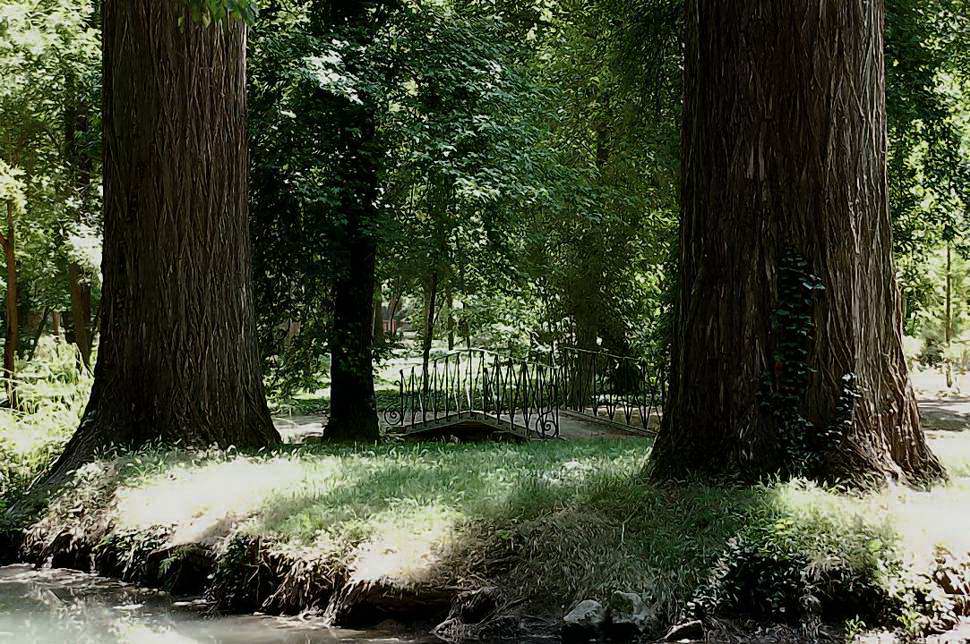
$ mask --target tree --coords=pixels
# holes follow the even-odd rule
[[[92,394],[80,424],[48,478],[55,481],[109,443],[133,447],[156,439],[194,445],[263,447],[280,441],[266,406],[255,341],[247,215],[245,23],[234,18],[193,20],[196,12],[179,3],[142,0],[108,0],[103,4],[104,46],[104,237],[101,339]]]
[[[357,1],[329,0],[321,13],[331,29],[340,27],[354,47],[343,56],[344,76],[351,82],[357,80],[352,89],[341,93],[336,111],[340,156],[338,174],[345,184],[339,198],[341,218],[334,230],[334,276],[332,288],[333,316],[330,340],[331,358],[331,396],[330,415],[324,436],[331,440],[375,440],[379,437],[373,367],[374,338],[373,334],[378,238],[382,216],[379,201],[379,173],[386,153],[378,137],[377,127],[378,98],[358,81],[366,73],[367,60],[361,54],[376,38],[377,31],[395,2],[384,0]]]
[[[766,0],[744,2],[689,0],[686,4],[686,55],[683,129],[679,288],[677,295],[668,400],[649,470],[656,479],[676,479],[691,473],[752,479],[769,473],[807,474],[826,479],[923,481],[943,475],[942,467],[925,443],[901,348],[901,304],[894,274],[886,172],[886,123],[883,46],[883,1],[844,3],[829,0],[783,3]]]
[[[13,389],[17,358],[38,335],[33,329],[24,328],[32,312],[56,307],[66,294],[61,278],[60,264],[65,264],[64,213],[70,209],[68,195],[61,189],[65,163],[60,145],[65,97],[80,98],[91,83],[84,83],[84,87],[69,87],[65,77],[94,79],[98,65],[98,31],[92,27],[93,6],[88,0],[11,0],[0,6],[0,83],[0,161],[8,178],[17,176],[20,198],[0,205],[6,307],[2,312],[5,328],[4,364],[10,395]]]
[[[0,231],[0,243],[4,254],[6,271],[5,300],[5,339],[2,376],[5,381],[5,388],[8,401],[12,407],[16,407],[15,364],[19,325],[18,320],[17,276],[15,235],[15,226],[16,216],[22,212],[25,200],[22,182],[19,177],[21,172],[12,168],[0,158],[0,199],[5,217],[4,230]]]

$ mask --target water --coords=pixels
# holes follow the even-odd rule
[[[138,644],[247,643],[310,644],[339,642],[368,643],[414,642],[424,641],[380,631],[357,631],[324,628],[319,622],[297,618],[277,618],[265,616],[221,616],[208,614],[207,607],[200,601],[177,601],[164,593],[134,587],[117,581],[69,570],[34,570],[31,566],[15,565],[0,568],[0,644],[72,644],[131,643]]]

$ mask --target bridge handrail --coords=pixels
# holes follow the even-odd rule
[[[399,399],[397,407],[385,410],[384,419],[389,426],[402,427],[476,414],[482,414],[509,426],[510,431],[524,431],[545,437],[558,436],[560,410],[584,416],[596,421],[619,425],[638,432],[654,433],[653,422],[658,417],[665,392],[665,377],[645,359],[558,344],[547,351],[522,358],[490,349],[474,347],[456,349],[431,357],[426,366],[415,364],[399,370]]]
[[[516,431],[520,419],[531,432],[543,437],[558,435],[558,409],[555,404],[555,382],[550,365],[516,358],[487,349],[463,348],[430,359],[426,370],[422,364],[420,375],[417,371],[418,365],[412,365],[409,373],[404,369],[399,370],[399,406],[384,411],[384,421],[392,427],[424,423],[454,416],[461,417],[474,413],[487,415],[502,423],[508,422],[510,430]]]

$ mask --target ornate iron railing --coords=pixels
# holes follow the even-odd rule
[[[508,425],[510,432],[548,438],[559,436],[559,412],[555,365],[542,362],[518,359],[481,349],[460,349],[435,358],[429,362],[427,372],[418,366],[400,371],[398,383],[399,397],[397,405],[383,412],[384,423],[393,428],[402,428],[432,422],[451,422],[457,419],[483,417],[500,426]]]
[[[398,398],[395,405],[383,411],[384,422],[393,429],[432,424],[451,425],[457,420],[483,418],[514,433],[546,438],[560,436],[560,412],[638,432],[655,433],[664,395],[665,381],[663,374],[645,361],[601,351],[592,351],[569,347],[559,347],[551,353],[520,359],[482,349],[459,349],[432,359],[426,371],[418,365],[399,371]]]
[[[654,433],[664,397],[665,381],[664,374],[643,360],[601,351],[593,351],[570,347],[558,347],[550,359],[556,373],[558,398],[556,402],[562,410],[600,421],[620,425],[638,431]]]

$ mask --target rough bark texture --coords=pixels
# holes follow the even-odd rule
[[[92,395],[80,425],[49,477],[54,481],[109,444],[138,445],[156,439],[192,444],[260,448],[280,441],[266,406],[255,342],[247,210],[247,151],[245,127],[245,26],[237,21],[204,27],[189,20],[182,3],[141,0],[107,0],[103,7],[104,246],[101,336]]]
[[[884,9],[882,0],[806,0],[802,2],[690,0],[686,3],[686,52],[679,285],[668,400],[650,471],[658,479],[682,478],[689,473],[750,478],[778,469],[777,429],[765,397],[789,365],[778,363],[772,321],[784,304],[778,302],[778,265],[786,251],[801,257],[824,287],[809,307],[815,330],[807,337],[809,378],[801,394],[800,412],[816,432],[836,424],[846,392],[844,376],[854,374],[859,397],[851,407],[847,428],[822,465],[825,477],[920,480],[940,476],[942,468],[925,443],[901,348],[901,303],[892,263],[887,193],[883,42]]]

